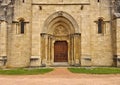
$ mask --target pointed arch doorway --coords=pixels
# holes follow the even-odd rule
[[[68,14],[68,13],[60,11],[61,12],[57,12],[53,14],[50,17],[49,16],[45,22],[44,29],[43,28],[43,33],[41,33],[41,39],[42,43],[41,43],[42,48],[41,53],[42,64],[49,65],[55,65],[55,63],[60,62],[59,64],[65,62],[69,64],[70,65],[80,64],[80,33],[79,28],[76,22],[73,18],[73,17]]]

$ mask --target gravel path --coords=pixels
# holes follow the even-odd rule
[[[55,68],[55,70],[49,73],[42,75],[34,75],[18,76],[6,76],[0,75],[0,85],[120,85],[120,74],[114,75],[99,75],[83,74],[75,74],[68,71],[67,68]]]

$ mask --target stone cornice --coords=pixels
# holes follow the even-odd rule
[[[32,3],[32,5],[90,5],[90,3]]]

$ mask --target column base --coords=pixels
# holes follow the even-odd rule
[[[41,66],[44,67],[46,67],[46,60],[44,59],[43,58]]]
[[[80,67],[80,62],[78,58],[77,60],[76,58],[74,66],[78,67],[79,65]]]
[[[117,67],[120,67],[120,56],[118,56],[117,59]]]

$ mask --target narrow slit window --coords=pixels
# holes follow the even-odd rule
[[[98,22],[98,31],[99,35],[101,33],[103,33],[103,19],[99,19]]]
[[[97,0],[97,2],[100,2],[100,0]]]
[[[24,28],[25,24],[24,21],[21,21],[20,24],[20,28],[21,34],[24,34],[24,30],[25,26]]]
[[[21,1],[24,3],[25,1],[26,0]]]

